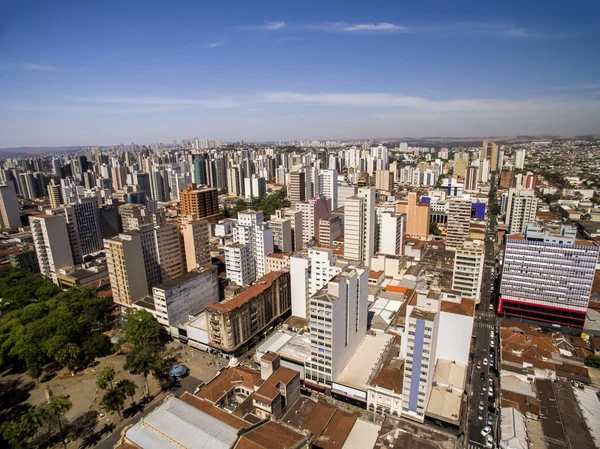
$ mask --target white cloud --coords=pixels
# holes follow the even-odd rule
[[[143,97],[121,96],[106,96],[90,97],[66,96],[65,99],[79,102],[96,103],[104,103],[137,105],[160,106],[198,107],[213,108],[229,108],[239,106],[239,102],[229,97],[215,97],[200,99],[194,99],[171,97]]]
[[[343,31],[352,32],[372,31],[379,32],[389,32],[406,31],[407,27],[402,26],[386,22],[380,23],[364,23],[351,25],[347,25],[343,26]]]
[[[224,41],[218,41],[216,42],[212,42],[205,44],[205,47],[208,48],[215,48],[223,46],[226,44]]]
[[[268,30],[278,30],[282,29],[286,27],[286,23],[283,21],[265,21],[265,25],[262,26],[263,29]]]
[[[472,114],[485,113],[498,113],[509,114],[542,111],[548,108],[561,108],[568,105],[574,108],[577,104],[583,108],[600,111],[600,101],[558,101],[550,99],[539,99],[507,100],[491,98],[458,99],[446,100],[435,100],[414,96],[407,96],[391,93],[308,93],[279,91],[259,94],[256,99],[262,102],[315,105],[320,106],[342,106],[374,109],[379,118],[405,118],[412,114],[413,118],[422,117],[437,117],[459,112]]]
[[[19,64],[14,64],[13,67],[20,70],[41,71],[57,71],[58,69],[56,66],[43,64],[23,63],[17,63]]]

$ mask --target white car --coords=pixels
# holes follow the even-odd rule
[[[483,401],[481,401],[480,400],[479,405],[478,407],[480,411],[483,411],[484,407]]]
[[[483,360],[483,365],[486,366],[488,365],[488,360],[489,359],[485,358]]]
[[[481,434],[482,436],[487,437],[491,432],[491,428],[490,426],[486,426],[485,428],[481,430]]]
[[[493,437],[490,433],[487,437],[487,442],[489,445],[493,445],[494,441]]]

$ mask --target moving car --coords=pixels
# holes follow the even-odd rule
[[[485,358],[483,360],[483,365],[486,366],[488,365],[488,360],[489,359]]]
[[[483,401],[480,401],[479,404],[479,410],[482,411],[483,411],[484,408]]]
[[[481,434],[482,436],[487,437],[491,432],[491,428],[490,426],[486,426],[485,428],[481,430]]]

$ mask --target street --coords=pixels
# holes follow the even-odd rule
[[[496,275],[495,258],[495,241],[497,237],[496,217],[490,213],[486,241],[484,270],[482,283],[481,300],[476,313],[474,335],[474,355],[470,369],[471,375],[468,404],[466,446],[469,449],[492,447],[487,440],[487,436],[482,435],[482,430],[489,425],[494,442],[494,447],[497,440],[497,430],[499,426],[499,415],[500,409],[497,400],[499,396],[499,382],[496,369],[499,341],[497,333],[497,318],[491,297]],[[495,203],[495,188],[490,194],[490,204]]]

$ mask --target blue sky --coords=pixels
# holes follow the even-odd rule
[[[133,142],[147,143],[199,136],[227,140],[333,139],[374,137],[479,136],[549,133],[600,133],[600,1],[580,1],[398,1],[207,2],[203,1],[24,1],[0,0],[0,146],[108,145]]]

